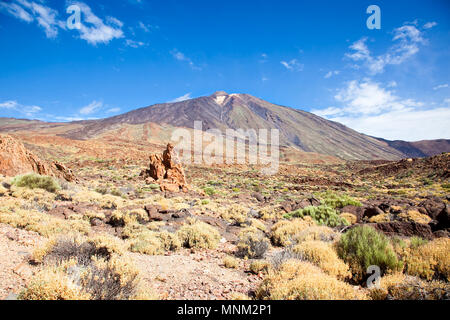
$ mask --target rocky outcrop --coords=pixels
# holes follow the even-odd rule
[[[182,165],[178,157],[173,145],[169,143],[162,155],[156,154],[150,155],[149,159],[150,161],[149,168],[141,172],[141,176],[145,178],[147,182],[156,181],[160,186],[162,191],[177,192],[181,191],[186,192],[188,191],[188,187]]]
[[[72,181],[77,180],[71,170],[58,162],[49,163],[42,160],[30,151],[26,149],[24,145],[18,140],[8,135],[0,135],[0,174],[7,176],[14,176],[22,174],[32,173],[33,172],[42,175],[52,176],[63,179],[67,181]]]

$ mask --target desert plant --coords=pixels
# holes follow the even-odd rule
[[[338,278],[344,280],[351,277],[351,274],[349,270],[349,266],[338,258],[338,257],[331,245],[324,242],[318,241],[306,241],[294,246],[293,251],[301,256],[302,260],[308,261],[317,266],[326,273],[330,275]]]
[[[307,262],[295,260],[288,260],[282,264],[279,270],[271,271],[256,291],[256,298],[266,300],[356,300],[367,299],[366,295],[356,290],[350,285],[322,272],[319,268]]]
[[[328,191],[322,193],[318,193],[317,196],[321,199],[321,203],[334,209],[338,208],[342,208],[349,205],[358,206],[362,206],[362,204],[357,200],[345,194],[338,194],[331,192],[333,191],[328,190]]]
[[[262,272],[266,272],[266,273],[271,269],[271,265],[268,261],[260,260],[254,260],[256,261],[252,261],[249,267],[250,271],[255,274],[258,274]]]
[[[206,248],[213,249],[218,245],[221,238],[220,233],[213,227],[203,222],[192,219],[189,219],[187,224],[183,225],[177,232],[178,237],[181,241],[182,245],[188,248]]]
[[[353,228],[343,235],[341,237],[339,241],[336,245],[338,256],[350,265],[354,280],[359,281],[363,280],[367,269],[370,266],[375,265],[379,267],[383,273],[389,270],[396,270],[401,267],[398,259],[390,244],[389,240],[386,236],[372,228],[367,226],[358,226]]]
[[[258,229],[254,227],[248,227],[241,231],[239,235],[238,250],[237,254],[242,257],[257,259],[261,258],[269,248],[270,244],[269,240],[265,237],[264,233]]]
[[[54,178],[47,176],[43,176],[36,174],[26,174],[28,175],[17,176],[13,179],[12,184],[18,187],[23,187],[31,189],[43,189],[49,192],[53,193],[61,189],[60,185],[58,183]]]
[[[326,242],[332,242],[339,238],[340,234],[335,232],[334,230],[329,227],[325,226],[312,226],[305,229],[293,237],[295,244],[303,241],[307,241],[316,240]]]
[[[429,280],[435,279],[450,281],[450,239],[446,238],[439,238],[424,244],[418,246],[405,249],[402,255],[402,259],[405,265],[405,272],[411,275],[420,277]]]
[[[273,225],[271,231],[271,239],[273,244],[279,246],[288,246],[293,244],[293,240],[295,236],[309,227],[316,224],[311,220],[306,219],[294,219],[292,220],[282,220]]]
[[[205,193],[206,194],[210,196],[214,196],[212,195],[216,194],[216,190],[212,187],[205,187],[203,190]]]
[[[231,256],[227,256],[223,259],[223,263],[226,268],[235,269],[239,267],[239,260]]]
[[[350,225],[346,219],[340,217],[337,211],[331,207],[327,205],[321,205],[319,206],[310,206],[303,209],[297,210],[286,215],[287,218],[296,217],[303,218],[307,216],[311,217],[318,225],[325,225],[331,227],[335,227],[345,225],[343,226]]]
[[[349,225],[351,225],[357,223],[357,217],[353,214],[345,212],[343,214],[342,212],[339,216],[347,221]]]
[[[380,279],[380,287],[369,290],[369,294],[372,299],[377,300],[443,300],[447,299],[448,294],[450,291],[450,286],[447,282],[434,281],[428,282],[424,281],[419,278],[410,276],[400,273],[394,273],[396,274],[386,275]]]

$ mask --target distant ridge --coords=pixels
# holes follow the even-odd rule
[[[195,121],[202,121],[204,130],[215,128],[225,131],[227,129],[280,129],[280,142],[282,146],[291,147],[306,152],[311,152],[334,156],[349,160],[373,160],[377,159],[396,160],[403,158],[431,156],[443,152],[450,152],[450,140],[438,140],[414,142],[396,141],[389,141],[359,133],[339,123],[330,121],[308,112],[274,104],[247,94],[229,94],[223,91],[219,91],[211,95],[179,102],[158,104],[138,109],[112,117],[98,120],[80,121],[62,124],[6,119],[0,119],[0,131],[35,130],[45,130],[45,128],[53,128],[57,135],[72,139],[85,140],[91,139],[128,125],[144,125],[153,123],[163,127],[176,127],[193,128]]]

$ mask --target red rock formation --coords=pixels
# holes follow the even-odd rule
[[[25,147],[20,141],[8,135],[0,135],[0,174],[7,176],[14,176],[33,172],[42,175],[52,176],[64,179],[68,181],[72,181],[77,180],[71,170],[67,168],[63,165],[57,162],[49,163],[45,162],[28,150]]]
[[[181,163],[179,160],[173,145],[169,143],[162,155],[154,154],[150,155],[149,160],[150,158],[149,168],[143,171],[140,175],[149,180],[152,179],[160,185],[162,191],[177,192],[181,191],[186,192],[188,188],[183,168]]]

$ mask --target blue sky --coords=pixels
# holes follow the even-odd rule
[[[219,90],[235,93],[248,93],[272,102],[313,112],[367,134],[390,139],[412,140],[450,138],[450,18],[450,2],[445,0],[415,1],[365,1],[361,0],[323,1],[273,1],[133,0],[85,1],[43,0],[0,0],[0,116],[59,121],[107,117],[149,105],[211,94]],[[381,30],[369,30],[366,25],[368,5],[377,4],[381,10]],[[73,4],[79,5],[81,12],[81,29],[68,29],[66,8]]]

